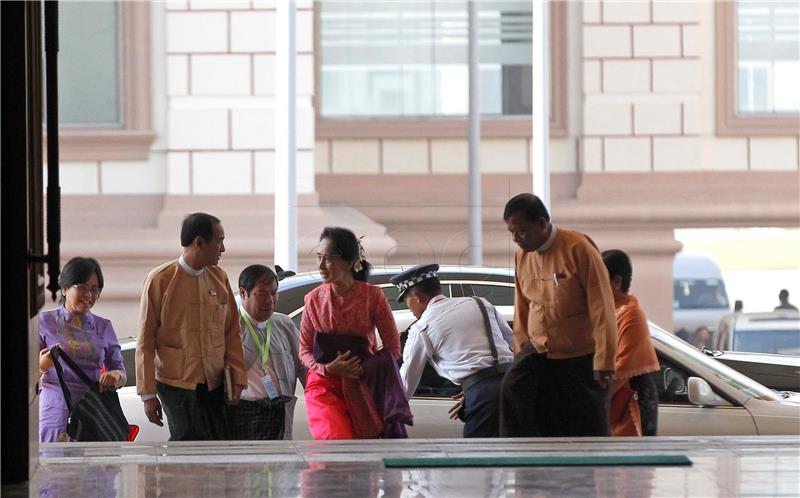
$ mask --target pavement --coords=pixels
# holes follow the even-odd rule
[[[64,496],[119,497],[137,496],[182,497],[228,497],[253,496],[276,497],[495,497],[528,496],[542,497],[623,496],[630,497],[723,496],[800,496],[800,438],[763,436],[725,437],[565,438],[457,440],[283,441],[240,442],[94,443],[51,443],[41,445],[39,466],[28,486],[3,489],[3,496]],[[598,466],[423,468],[391,469],[384,467],[382,458],[570,456],[597,456],[686,455],[693,463],[689,466]]]

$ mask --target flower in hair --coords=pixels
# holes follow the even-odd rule
[[[358,249],[358,258],[354,266],[356,271],[362,271],[363,269],[362,261],[365,259],[365,253],[364,248],[362,244],[362,241],[365,236],[360,236],[357,241]]]

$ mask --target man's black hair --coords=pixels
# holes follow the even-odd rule
[[[91,277],[93,273],[96,275],[98,280],[98,287],[102,290],[104,286],[104,280],[102,271],[98,261],[90,257],[72,257],[64,266],[59,276],[58,282],[60,288],[65,290],[76,284],[86,283]]]
[[[626,293],[629,291],[632,277],[632,267],[630,259],[626,253],[620,250],[614,249],[602,252],[602,257],[611,279],[619,275],[622,279],[621,290]]]
[[[788,301],[789,293],[790,292],[786,289],[782,289],[779,293],[779,299],[781,303]]]
[[[245,289],[247,295],[249,296],[255,285],[263,281],[268,284],[272,283],[274,280],[278,285],[278,280],[277,276],[273,270],[266,266],[258,264],[254,264],[243,269],[239,276],[238,283],[239,287]]]
[[[348,229],[340,227],[325,227],[320,236],[320,240],[329,239],[331,250],[345,261],[352,263],[361,262],[362,270],[357,270],[353,268],[352,273],[355,280],[367,282],[371,266],[366,260],[361,258],[359,246],[359,242],[354,233]]]
[[[549,213],[540,198],[533,194],[529,193],[522,193],[513,197],[506,203],[502,219],[507,220],[517,213],[522,213],[525,220],[532,222],[536,221],[541,218],[550,221]]]
[[[206,242],[210,242],[213,237],[213,229],[214,225],[220,223],[220,220],[214,216],[206,213],[198,212],[187,215],[183,220],[181,230],[181,243],[182,247],[189,247],[197,236],[201,236]]]

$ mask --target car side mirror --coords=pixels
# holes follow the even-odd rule
[[[671,368],[668,367],[663,370],[663,380],[664,388],[668,393],[675,394],[685,394],[685,383],[682,375]]]
[[[689,377],[688,382],[688,397],[690,402],[695,405],[702,406],[730,406],[730,403],[716,394],[709,385],[706,380],[698,377]]]

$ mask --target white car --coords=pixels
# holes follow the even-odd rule
[[[732,313],[723,318],[726,326],[720,325],[715,342],[716,347],[721,350],[730,351],[753,352],[800,356],[800,312],[789,310],[780,310],[771,312],[755,313]]]
[[[663,436],[800,434],[800,394],[779,392],[769,389],[697,350],[678,338],[651,324],[649,330],[661,364],[657,382],[660,399],[658,434]],[[449,420],[447,411],[454,404],[450,397],[460,389],[437,375],[429,368],[410,403],[414,418],[414,426],[409,428],[409,436],[415,438],[458,438],[462,436],[463,423]],[[439,272],[445,295],[481,295],[496,304],[508,321],[513,319],[513,274],[509,270],[442,266]],[[168,428],[153,425],[146,419],[142,405],[133,385],[120,389],[120,400],[130,423],[139,426],[140,431],[136,441],[163,441],[169,438]],[[306,274],[284,280],[280,284],[281,299],[278,308],[298,322],[302,312],[302,296],[320,282],[317,274]],[[401,268],[379,268],[374,270],[371,282],[384,288],[394,308],[393,312],[400,331],[405,331],[414,320],[409,310],[395,303],[396,290],[387,280]],[[300,440],[312,439],[307,423],[302,387],[298,385],[293,437]],[[135,341],[123,342],[123,354],[130,382],[135,382],[133,354]]]

